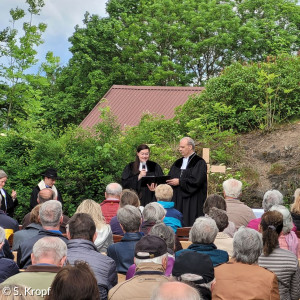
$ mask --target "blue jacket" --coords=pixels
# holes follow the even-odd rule
[[[18,273],[19,273],[19,269],[17,265],[13,260],[5,258],[2,251],[0,251],[0,284],[8,278]]]
[[[55,232],[48,230],[43,229],[43,228],[39,230],[38,234],[29,239],[22,242],[19,247],[17,257],[19,268],[25,268],[25,269],[30,265],[32,264],[31,259],[31,255],[33,247],[34,244],[40,239],[47,236],[54,237],[58,237],[66,243],[69,240],[60,233]]]
[[[18,222],[14,219],[8,216],[4,211],[0,210],[0,226],[5,229],[13,229],[14,231],[15,232],[19,230],[19,226]]]
[[[143,233],[139,232],[134,232],[136,233],[125,233],[124,236],[120,242],[113,244],[108,247],[107,254],[110,257],[116,262],[117,268],[117,272],[120,273],[126,274],[128,270],[128,269],[134,262],[134,256],[135,246],[138,241],[143,237]]]
[[[193,251],[209,255],[213,263],[213,266],[216,267],[216,266],[226,262],[230,259],[229,258],[228,254],[226,251],[217,249],[217,248],[213,243],[211,244],[192,244],[186,249],[181,250],[176,252],[175,255],[175,261],[178,256],[187,251]]]
[[[107,299],[107,291],[117,284],[117,278],[116,265],[114,261],[110,258],[98,252],[96,247],[93,242],[87,240],[81,239],[72,239],[67,242],[68,251],[67,252],[67,261],[71,264],[78,260],[87,262],[94,273],[97,280],[98,287],[101,295],[101,299]],[[105,288],[105,291],[102,289]]]
[[[174,202],[158,201],[158,203],[162,205],[166,210],[167,212],[165,217],[163,220],[163,221],[166,225],[171,227],[174,231],[176,234],[177,228],[183,227],[182,226],[183,218],[182,213],[175,209],[174,206]]]

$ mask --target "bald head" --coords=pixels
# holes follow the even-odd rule
[[[180,282],[165,282],[161,284],[154,290],[154,291],[152,295],[151,300],[201,300],[200,294],[199,294],[197,290],[190,286],[184,283]]]
[[[113,198],[120,199],[120,196],[122,192],[122,186],[120,184],[116,183],[111,183],[107,185],[105,193],[105,198],[109,198],[109,197]]]
[[[37,202],[41,204],[49,200],[54,200],[54,192],[53,190],[49,188],[44,188],[46,189],[43,189],[38,193]]]

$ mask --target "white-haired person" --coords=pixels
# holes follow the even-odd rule
[[[284,219],[282,215],[279,211],[269,211],[264,213],[261,219],[260,230],[262,232],[263,246],[263,252],[259,258],[258,263],[260,266],[273,272],[277,277],[279,287],[280,299],[285,299],[298,300],[300,297],[300,273],[298,259],[292,252],[279,247],[278,238],[284,226]]]
[[[242,193],[242,182],[238,180],[232,178],[223,182],[223,194],[226,202],[227,208],[227,213],[229,220],[234,223],[237,230],[241,226],[247,226],[250,220],[255,219],[255,216],[251,208],[246,205],[242,202],[240,200]]]
[[[204,217],[200,217],[196,219],[196,220],[190,231],[189,236],[189,240],[193,243],[186,249],[180,250],[175,253],[175,262],[177,257],[184,253],[188,251],[193,251],[209,255],[213,263],[214,267],[220,264],[227,262],[229,258],[227,251],[217,249],[216,245],[214,243],[216,236],[219,231],[217,227],[216,223],[213,219]]]
[[[100,205],[93,200],[89,199],[86,199],[79,205],[76,211],[76,213],[85,213],[89,214],[92,218],[96,226],[97,237],[94,241],[94,243],[97,248],[98,252],[101,252],[106,253],[107,251],[108,246],[109,246],[114,243],[113,242],[113,238],[111,228],[109,224],[106,224],[105,218],[102,214],[102,210]]]
[[[31,293],[35,294],[34,290],[38,293],[42,290],[48,291],[54,278],[58,272],[64,264],[66,260],[67,251],[67,247],[66,243],[57,237],[46,236],[38,240],[33,246],[31,256],[32,264],[25,271],[15,275],[9,278],[3,282],[3,286],[11,284],[20,284],[31,288]],[[36,295],[41,296],[41,293]]]
[[[281,213],[283,217],[283,225],[282,232],[279,236],[279,244],[280,248],[286,249],[292,252],[298,257],[300,257],[300,253],[299,240],[295,232],[292,230],[294,226],[290,211],[284,206],[282,205],[275,205],[270,208],[270,211],[277,211]]]
[[[291,215],[294,223],[298,231],[300,231],[300,188],[298,188],[295,190],[294,197],[294,201],[291,206]]]
[[[166,225],[171,227],[174,231],[176,234],[177,228],[178,228],[182,227],[183,219],[182,213],[175,209],[175,204],[172,200],[173,194],[173,190],[171,186],[167,184],[159,184],[155,189],[155,196],[157,200],[158,203],[161,204],[166,211],[166,215],[163,221]]]
[[[283,197],[282,193],[277,190],[269,190],[263,195],[262,208],[264,209],[264,213],[265,212],[269,211],[272,206],[275,205],[282,205],[283,203]],[[247,226],[249,228],[255,229],[255,230],[259,231],[259,227],[261,220],[261,218],[257,218],[250,221]]]
[[[212,290],[212,299],[232,299],[236,300],[255,299],[260,299],[279,300],[278,280],[275,274],[261,267],[257,264],[263,248],[262,238],[260,233],[250,228],[241,227],[234,235],[233,246],[234,252],[233,256],[228,263],[222,264],[214,269],[216,282],[215,283]]]

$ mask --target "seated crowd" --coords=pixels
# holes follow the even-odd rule
[[[242,183],[234,179],[228,179],[223,184],[223,197],[219,195],[209,195],[203,207],[204,216],[198,218],[189,229],[189,242],[182,243],[177,232],[184,226],[181,212],[176,210],[172,201],[173,189],[167,184],[158,185],[155,190],[156,202],[151,202],[141,208],[138,195],[134,191],[125,189],[117,183],[112,183],[107,186],[105,193],[105,200],[100,204],[90,199],[83,200],[71,218],[62,214],[62,204],[57,195],[48,186],[40,187],[32,206],[37,205],[23,219],[23,228],[19,230],[17,222],[9,215],[0,210],[0,292],[4,287],[16,291],[32,290],[32,299],[62,300],[67,299],[113,299],[192,300],[213,299],[300,299],[300,273],[298,259],[300,252],[299,240],[297,236],[300,222],[300,188],[295,191],[295,200],[290,211],[283,204],[283,195],[277,190],[266,191],[262,201],[263,215],[257,219],[252,210],[241,201]],[[10,243],[6,240],[11,234]]]

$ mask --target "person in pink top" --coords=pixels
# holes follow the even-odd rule
[[[280,212],[283,216],[283,228],[278,240],[279,240],[279,246],[280,248],[288,250],[292,252],[299,258],[300,256],[300,251],[299,240],[295,232],[292,230],[294,226],[291,215],[290,211],[284,206],[282,205],[275,205],[270,208],[270,211],[276,211]]]
[[[265,212],[269,211],[272,206],[275,205],[282,205],[283,203],[283,195],[277,190],[268,190],[264,195],[263,197],[262,206]],[[261,220],[261,218],[255,218],[257,219],[253,219],[248,223],[247,227],[250,228],[254,229],[258,231],[259,231],[259,227]]]

